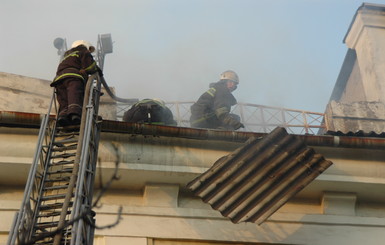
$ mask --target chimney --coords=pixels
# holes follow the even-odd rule
[[[385,132],[385,25],[385,5],[363,3],[358,9],[354,17],[343,42],[348,46],[348,51],[325,113],[326,131],[339,131],[344,133],[353,132],[371,132],[380,133]]]

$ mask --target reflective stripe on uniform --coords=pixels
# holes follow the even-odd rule
[[[79,51],[75,51],[65,56],[62,61],[63,61],[67,58],[72,56],[79,57],[78,52],[79,54]]]
[[[215,116],[214,113],[208,113],[206,114],[202,117],[196,120],[195,120],[192,122],[191,123],[192,126],[199,123],[206,121],[206,120]]]
[[[54,82],[55,82],[68,76],[73,76],[78,77],[82,79],[84,81],[83,75],[82,77],[80,74],[74,73],[65,73],[55,78]]]
[[[94,61],[91,65],[86,68],[85,67],[85,71],[92,71],[96,69],[96,62]]]
[[[215,96],[216,90],[215,88],[211,88],[207,91],[206,92],[213,97]]]
[[[161,125],[165,125],[165,123],[163,122],[152,122],[150,123],[146,123],[148,124]]]

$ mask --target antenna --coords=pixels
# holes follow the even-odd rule
[[[113,44],[111,36],[111,34],[102,34],[98,35],[97,49],[96,52],[96,60],[100,68],[103,69],[105,55],[113,52]]]
[[[57,53],[60,57],[60,62],[63,59],[64,55],[64,54],[67,50],[67,46],[66,39],[64,39],[59,37],[55,39],[53,43],[55,48],[58,50]]]

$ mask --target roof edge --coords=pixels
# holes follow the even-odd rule
[[[204,129],[181,127],[171,126],[155,125],[107,120],[103,120],[101,126],[101,131],[103,132],[152,136],[158,136],[184,138],[190,139],[237,142],[243,143],[251,137],[263,137],[269,134],[267,133],[263,133],[236,131],[232,131],[209,129]],[[379,149],[385,149],[385,138],[362,137],[352,136],[317,135],[316,135],[295,135],[304,141],[307,145],[312,146],[356,148]],[[27,128],[39,128],[43,115],[39,114],[7,111],[0,111],[0,127]]]

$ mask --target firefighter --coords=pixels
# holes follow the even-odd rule
[[[218,82],[210,84],[210,88],[199,97],[198,101],[191,106],[191,112],[190,123],[192,127],[201,128],[236,130],[240,128],[244,128],[244,126],[240,121],[240,116],[230,113],[231,107],[237,103],[235,98],[232,93],[236,89],[239,82],[238,74],[231,70],[227,70],[220,75],[220,79]]]
[[[55,87],[57,96],[57,100],[59,104],[58,121],[59,126],[76,125],[80,124],[85,86],[89,75],[98,71],[100,76],[104,76],[101,70],[97,65],[91,53],[95,51],[95,47],[88,42],[83,40],[77,40],[71,44],[71,49],[65,52],[64,57],[60,64],[58,66],[55,78],[51,84],[51,87]]]
[[[173,119],[173,115],[170,109],[166,105],[165,107],[165,102],[159,99],[145,99],[138,102],[132,106],[129,110],[124,113],[123,117],[123,121],[127,122],[144,123],[161,125],[165,125],[176,126],[177,124],[175,120]]]

